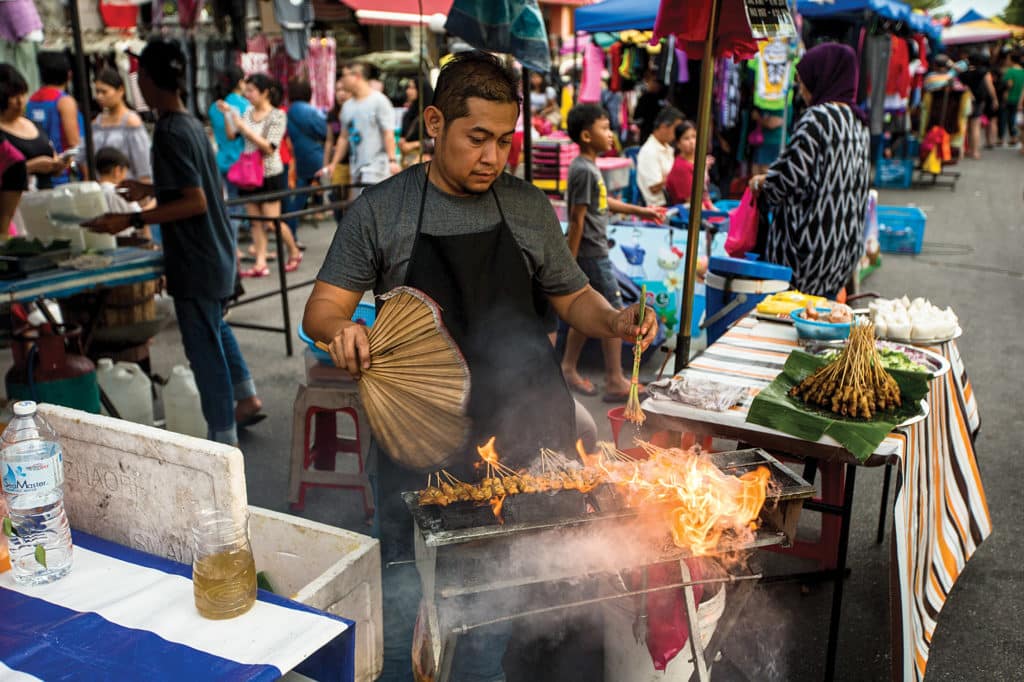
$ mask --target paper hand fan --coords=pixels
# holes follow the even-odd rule
[[[438,305],[422,291],[405,286],[395,288],[380,297],[383,303],[368,334],[371,362],[358,383],[360,398],[374,435],[392,458],[401,465],[416,470],[435,470],[446,463],[468,436],[469,420],[466,414],[470,385],[470,372],[463,355],[445,328]]]

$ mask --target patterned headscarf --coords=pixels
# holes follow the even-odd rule
[[[855,99],[858,77],[858,67],[856,55],[853,49],[848,46],[837,43],[825,43],[812,48],[805,53],[796,67],[800,80],[811,94],[811,106],[832,102],[847,104],[862,122],[867,122],[867,116],[856,104]]]

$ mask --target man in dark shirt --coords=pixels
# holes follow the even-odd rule
[[[223,320],[223,309],[234,288],[236,261],[236,238],[223,204],[221,182],[212,148],[199,121],[188,113],[181,97],[186,61],[177,44],[153,39],[139,57],[139,86],[148,105],[158,112],[152,149],[153,185],[127,179],[120,185],[131,202],[155,195],[157,207],[135,214],[108,214],[84,224],[93,230],[111,233],[156,222],[161,225],[168,293],[173,297],[184,348],[195,375],[208,428],[208,439],[237,445],[236,423],[243,426],[262,420],[260,399],[230,327]]]

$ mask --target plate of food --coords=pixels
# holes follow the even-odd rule
[[[809,305],[813,307],[826,306],[828,302],[825,297],[807,295],[795,290],[774,293],[757,304],[755,311],[755,318],[789,324],[793,324],[793,319],[789,314],[794,310],[804,308]]]
[[[790,314],[795,326],[799,338],[807,340],[837,340],[847,338],[850,334],[851,324],[854,317],[854,311],[848,306],[838,303],[822,306],[816,306],[809,303],[805,308],[793,310]]]
[[[949,306],[942,310],[924,298],[916,298],[912,300],[905,296],[898,299],[877,299],[869,304],[868,313],[875,328],[875,332],[878,338],[906,344],[921,345],[935,345],[959,338],[963,334],[956,315]]]
[[[933,379],[944,375],[951,369],[947,359],[939,354],[911,345],[884,340],[876,340],[876,346],[884,368],[888,370],[896,370],[914,372],[927,372]],[[807,352],[830,361],[836,358],[846,345],[846,341],[823,341],[810,343],[805,349]]]

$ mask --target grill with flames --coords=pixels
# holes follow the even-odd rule
[[[752,585],[753,574],[736,575],[744,560],[734,560],[715,578],[690,581],[686,558],[734,556],[755,548],[789,543],[793,539],[802,503],[815,489],[762,449],[703,454],[645,446],[648,458],[636,461],[610,450],[598,455],[580,454],[585,466],[559,470],[560,488],[509,494],[510,471],[502,469],[491,443],[480,450],[490,482],[456,490],[457,481],[430,480],[435,492],[407,492],[402,494],[416,524],[415,559],[422,582],[431,677],[445,681],[459,634],[504,621],[572,608],[587,608],[609,600],[632,598],[650,591],[683,588],[690,622],[695,622],[694,584],[725,583]],[[647,586],[646,567],[672,562],[680,564],[682,580],[675,584]],[[688,638],[699,679],[707,679],[707,664],[697,636]],[[641,585],[624,578],[639,572],[645,576]],[[529,490],[545,486],[526,478]],[[522,477],[510,487],[520,491]],[[434,504],[446,491],[452,496]]]

